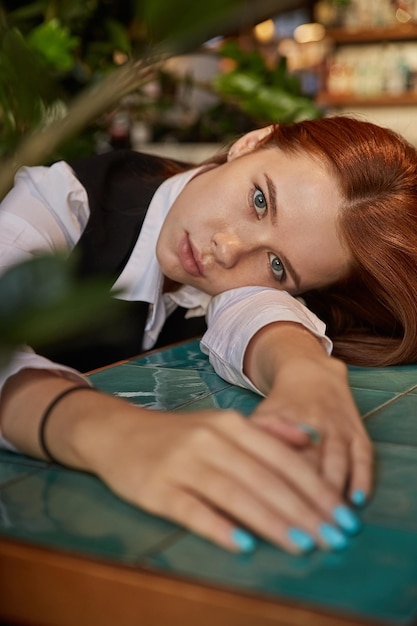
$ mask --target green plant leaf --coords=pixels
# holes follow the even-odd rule
[[[1,31],[0,70],[2,79],[0,88],[4,105],[8,103],[7,110],[12,111],[17,125],[29,129],[39,121],[41,110],[41,100],[50,101],[55,91],[53,83],[39,59],[27,45],[20,32],[15,27]]]
[[[106,21],[106,28],[109,35],[109,38],[111,41],[113,49],[130,54],[131,52],[131,45],[127,30],[121,23],[116,20],[110,19]]]
[[[218,92],[226,95],[237,96],[248,94],[254,94],[263,85],[261,78],[256,74],[237,70],[224,74],[220,74],[215,77],[213,81],[213,85]]]
[[[43,23],[33,29],[28,36],[28,44],[35,50],[54,68],[61,71],[67,71],[72,68],[75,62],[75,58],[73,52],[79,43],[79,38],[72,35],[67,27],[61,25],[57,19],[53,19]]]
[[[31,345],[46,345],[58,339],[70,337],[81,331],[95,329],[114,317],[121,303],[110,296],[111,279],[77,279],[74,265],[61,257],[49,256],[42,256],[21,263],[11,268],[0,277],[0,345],[9,354],[14,347],[24,343]]]

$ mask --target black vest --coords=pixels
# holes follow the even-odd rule
[[[69,163],[88,195],[90,215],[87,225],[73,253],[76,257],[79,277],[103,276],[112,277],[114,282],[121,273],[130,257],[141,230],[148,207],[156,190],[167,177],[184,170],[184,165],[174,161],[126,150],[120,150]],[[123,309],[116,321],[92,333],[83,334],[38,351],[52,360],[72,366],[81,371],[87,371],[137,355],[141,352],[143,334],[148,312],[148,304],[143,302],[123,303]],[[166,322],[155,347],[201,335],[206,328],[204,317],[184,319],[185,310],[179,307]]]

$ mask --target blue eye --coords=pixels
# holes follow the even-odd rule
[[[263,216],[267,208],[267,202],[265,197],[263,193],[260,189],[255,189],[255,190],[253,194],[253,205],[255,210],[259,217]]]
[[[280,259],[275,254],[271,253],[269,255],[269,261],[270,265],[274,278],[280,282],[284,281],[286,276],[285,269]]]

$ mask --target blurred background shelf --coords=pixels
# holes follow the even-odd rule
[[[397,95],[387,95],[389,94],[370,96],[360,96],[352,94],[339,94],[324,92],[317,94],[317,103],[322,106],[329,107],[368,107],[417,106],[417,92],[413,93],[404,93]]]
[[[374,42],[393,41],[417,40],[417,24],[411,23],[407,23],[400,26],[367,28],[348,28],[336,27],[327,29],[327,36],[335,43],[341,44]]]

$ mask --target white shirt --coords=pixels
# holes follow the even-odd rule
[[[244,354],[251,337],[263,326],[276,321],[292,321],[302,324],[321,340],[329,354],[333,345],[325,335],[325,325],[300,302],[284,291],[257,287],[248,287],[230,290],[213,298],[188,285],[172,294],[162,294],[162,276],[155,254],[156,242],[165,217],[176,197],[198,170],[194,169],[167,179],[157,190],[151,202],[138,239],[128,262],[112,288],[121,290],[117,297],[127,300],[138,300],[150,303],[143,344],[143,349],[150,349],[154,344],[167,316],[177,304],[189,308],[189,315],[207,314],[208,329],[200,344],[218,374],[231,383],[257,391],[242,371]],[[65,251],[69,254],[80,238],[90,215],[87,194],[67,163],[60,162],[48,167],[40,166],[20,169],[16,176],[14,186],[0,205],[0,272],[39,253]],[[4,370],[0,370],[0,392],[6,380],[12,375],[25,368],[46,369],[78,381],[85,379],[81,374],[67,367],[52,362],[36,354],[29,347],[23,347]],[[11,447],[0,434],[0,445]]]

